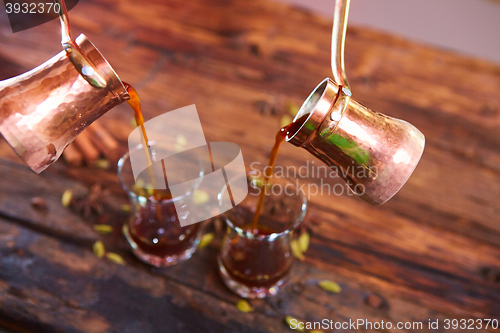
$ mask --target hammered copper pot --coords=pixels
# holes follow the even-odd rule
[[[82,131],[94,121],[106,112],[129,98],[127,91],[115,72],[96,48],[84,35],[80,35],[76,40],[81,52],[91,66],[87,66],[78,70],[68,58],[64,50],[41,65],[30,71],[20,75],[0,82],[0,132],[15,151],[35,173],[39,173],[59,158],[65,147]],[[82,77],[79,71],[90,76],[95,70],[106,81],[106,85],[100,88],[93,86]]]
[[[294,121],[306,118],[301,127],[294,133],[290,133],[287,140],[296,146],[304,148],[332,168],[337,170],[339,175],[360,198],[372,204],[381,204],[393,197],[406,182],[419,162],[424,149],[425,137],[417,128],[405,121],[397,119],[375,112],[360,104],[350,97],[350,91],[344,88],[340,89],[335,82],[327,78],[319,84],[303,104]]]

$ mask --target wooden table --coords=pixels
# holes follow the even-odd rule
[[[444,319],[500,318],[500,224],[499,218],[500,178],[500,66],[364,29],[349,27],[346,49],[346,67],[355,98],[374,110],[411,122],[426,135],[426,148],[420,164],[405,187],[389,202],[376,208],[349,196],[312,196],[309,201],[311,243],[304,262],[298,262],[289,287],[277,297],[250,302],[256,311],[242,314],[234,305],[240,299],[223,285],[216,269],[217,241],[196,253],[187,263],[162,270],[140,263],[132,254],[118,229],[125,217],[118,212],[110,222],[116,229],[109,237],[96,234],[91,222],[61,206],[61,194],[67,189],[84,192],[96,181],[111,189],[110,200],[118,205],[126,201],[113,170],[70,168],[60,161],[38,176],[30,172],[2,139],[0,169],[0,326],[7,332],[290,332],[283,319],[289,315],[307,321],[328,319],[341,322],[360,319],[376,322],[423,322],[423,329],[404,329],[400,331],[445,332]],[[265,0],[134,1],[82,0],[70,13],[74,32],[84,32],[99,48],[123,80],[135,85],[143,100],[146,119],[189,104],[196,104],[208,141],[229,141],[240,145],[247,167],[253,162],[266,163],[275,133],[289,104],[300,104],[314,87],[330,73],[329,57],[331,21],[301,9]],[[60,51],[58,21],[13,35],[5,19],[0,25],[0,79],[14,76],[32,68]],[[119,139],[124,152],[133,112],[123,104],[99,120]],[[317,161],[304,151],[285,144],[277,165],[300,167]],[[126,261],[125,267],[97,257],[91,251],[92,244],[101,238],[109,251],[118,252]],[[316,286],[320,279],[334,280],[343,288],[340,294],[331,294]],[[36,211],[29,203],[33,196],[43,196],[48,204],[45,212]],[[439,330],[428,329],[428,321],[439,319]],[[299,179],[305,184],[319,184],[322,178]],[[339,180],[323,179],[333,185]]]

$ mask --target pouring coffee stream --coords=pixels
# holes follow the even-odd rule
[[[145,158],[149,166],[153,164],[152,159],[150,153],[150,144],[144,124],[144,118],[142,113],[141,102],[139,97],[135,89],[129,84],[124,82],[124,84],[130,96],[128,103],[134,111],[134,115],[137,126],[141,127],[141,131],[143,135],[143,140],[142,144]],[[155,182],[155,178],[152,169],[148,168],[149,181],[150,181],[153,189],[152,194],[157,203],[155,206],[157,217],[161,222],[162,216],[160,202],[163,199],[169,199],[172,197],[167,193],[162,196],[156,189]],[[166,172],[164,175],[166,181]],[[163,160],[160,162],[163,164]]]
[[[285,126],[278,131],[275,137],[275,142],[271,151],[269,162],[267,168],[265,168],[265,173],[263,182],[258,202],[254,216],[252,220],[251,229],[252,232],[259,232],[258,223],[259,218],[262,211],[264,200],[266,195],[267,185],[269,181],[273,174],[275,162],[281,145],[287,138],[291,133],[295,133],[300,127],[306,119],[308,117],[303,117],[296,120],[290,124]]]

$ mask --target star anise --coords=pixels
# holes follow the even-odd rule
[[[105,197],[109,195],[110,193],[109,189],[103,189],[100,184],[94,184],[90,189],[88,194],[84,197],[76,200],[73,208],[85,218],[88,218],[92,216],[92,214],[101,215],[103,214],[104,210],[103,204],[105,200]]]

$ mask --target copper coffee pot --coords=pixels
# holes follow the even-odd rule
[[[321,82],[305,101],[293,121],[304,121],[295,133],[290,133],[286,140],[296,146],[304,148],[332,168],[337,170],[339,174],[354,192],[364,200],[372,204],[381,204],[393,197],[406,182],[417,165],[424,150],[425,137],[416,127],[404,121],[375,112],[357,102],[352,98],[344,68],[344,44],[350,0],[337,0],[334,18],[332,45],[332,68],[334,80],[328,78]]]
[[[0,82],[0,132],[15,151],[35,173],[40,173],[59,158],[66,146],[71,143],[76,136],[94,121],[106,112],[129,98],[127,91],[117,75],[97,49],[83,34],[74,41],[72,40],[64,2],[55,0],[61,5],[62,43],[64,50],[36,68],[18,76]]]

